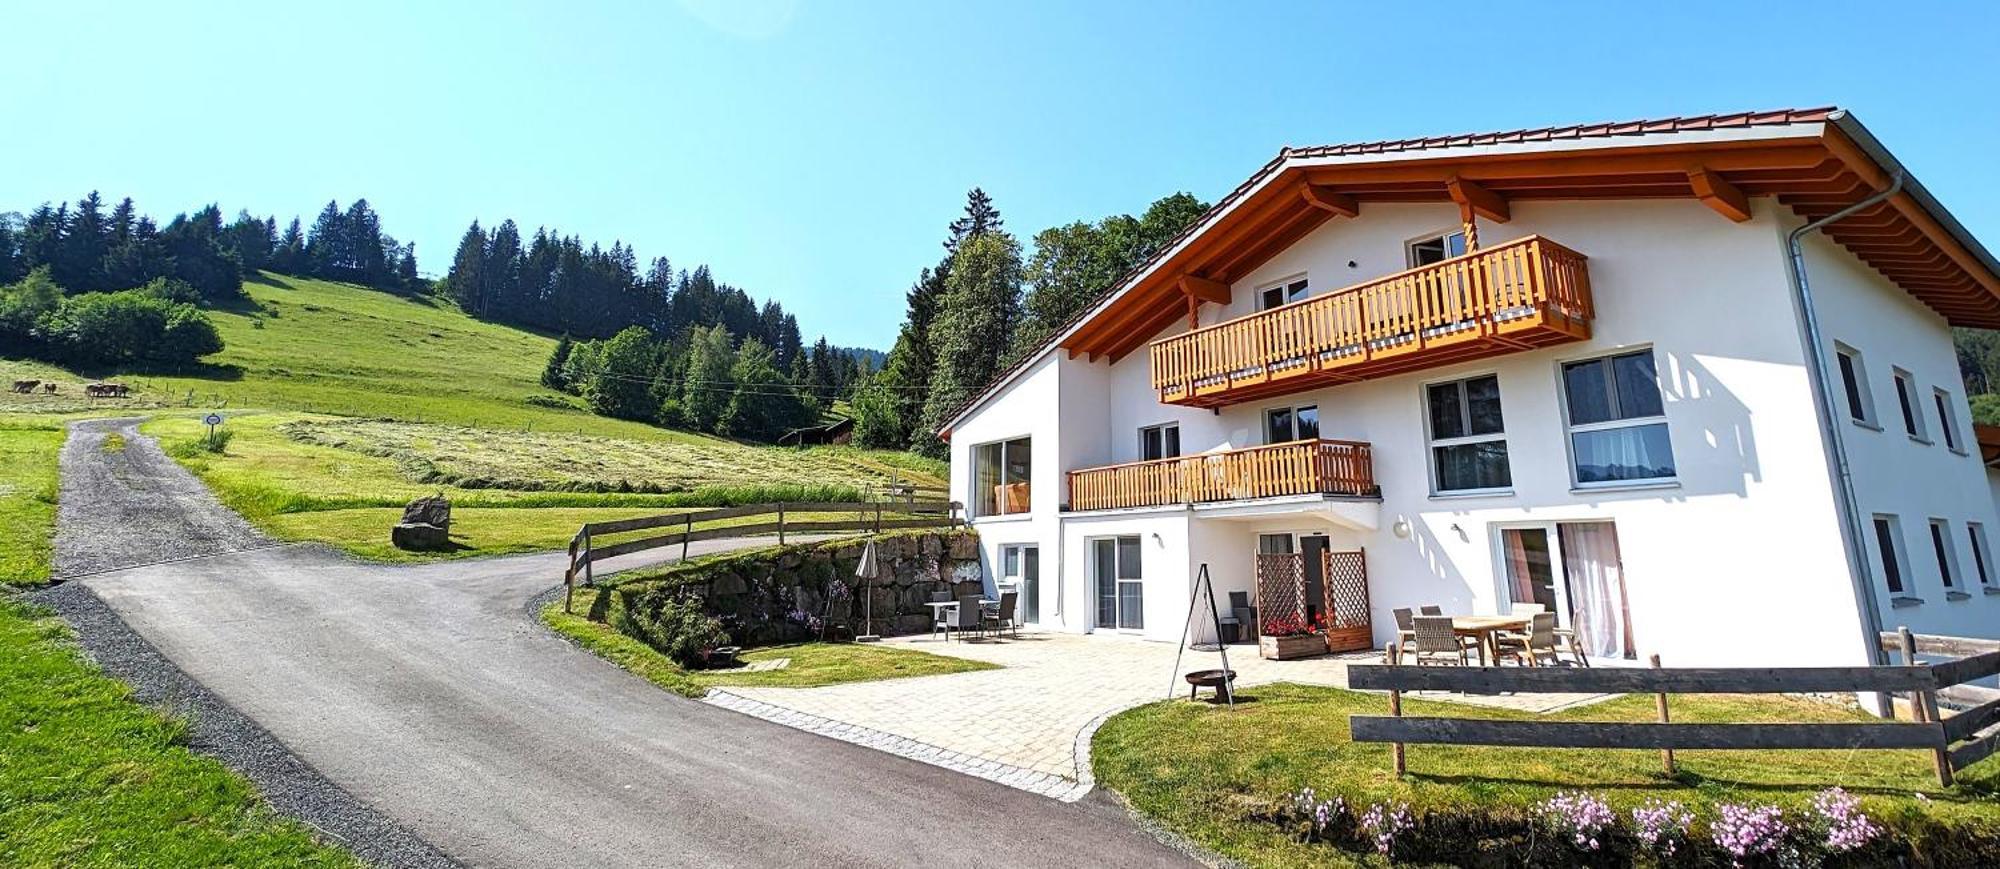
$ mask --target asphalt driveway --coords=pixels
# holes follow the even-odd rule
[[[1066,804],[676,697],[567,644],[534,621],[525,604],[559,578],[559,554],[404,567],[361,564],[317,547],[270,545],[218,504],[128,421],[79,422],[66,451],[57,561],[60,573],[94,572],[79,582],[173,665],[267,732],[306,767],[397,826],[460,862],[498,866],[1047,865],[1185,865],[1187,858],[1154,840],[1102,795]],[[106,554],[104,523],[121,512],[142,528]],[[114,430],[127,441],[123,451],[105,451],[93,443]],[[761,541],[711,541],[710,552]]]

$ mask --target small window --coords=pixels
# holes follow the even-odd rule
[[[1975,578],[1981,586],[1991,588],[1994,583],[1990,565],[1991,555],[1982,523],[1967,523],[1969,549],[1975,569]]]
[[[1306,297],[1308,290],[1308,280],[1302,277],[1259,290],[1259,310],[1266,310],[1301,300]]]
[[[1495,375],[1467,379],[1425,386],[1435,490],[1440,493],[1503,489],[1512,486],[1500,396]]]
[[[1465,254],[1466,250],[1465,234],[1461,231],[1439,235],[1411,242],[1408,246],[1408,261],[1411,269],[1432,264]]]
[[[1953,410],[1952,394],[1942,389],[1934,389],[1933,398],[1943,439],[1947,448],[1955,452],[1964,452],[1963,446],[1960,441],[1960,434]]]
[[[974,446],[974,516],[1004,515],[1029,512],[1031,507],[1030,488],[1032,451],[1029,437]]]
[[[1947,520],[1934,518],[1929,522],[1929,532],[1943,587],[1947,589],[1956,589],[1960,586],[1959,567]]]
[[[1911,438],[1925,443],[1929,442],[1925,428],[1923,411],[1918,403],[1917,390],[1913,376],[1908,372],[1901,369],[1894,369],[1893,377],[1897,393],[1898,404],[1906,431]]]
[[[1178,423],[1169,423],[1140,428],[1140,442],[1141,460],[1148,461],[1177,457],[1181,454]]]
[[[1297,406],[1267,409],[1265,413],[1267,444],[1279,444],[1300,440],[1315,439],[1319,437],[1319,418],[1316,405]]]
[[[1645,350],[1562,365],[1562,376],[1575,484],[1585,486],[1672,479],[1677,475],[1653,353]]]
[[[1876,515],[1873,520],[1879,557],[1887,590],[1893,594],[1902,594],[1907,591],[1905,562],[1900,543],[1900,527],[1896,517],[1888,515]]]
[[[1858,351],[1843,345],[1836,345],[1836,354],[1843,387],[1851,419],[1860,424],[1872,426],[1876,424],[1872,398],[1868,387],[1864,365]]]

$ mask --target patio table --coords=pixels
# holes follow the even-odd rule
[[[1497,663],[1499,659],[1496,636],[1499,632],[1509,630],[1524,630],[1531,622],[1528,616],[1469,615],[1451,617],[1454,633],[1463,637],[1472,637],[1477,641],[1482,665],[1490,661]]]
[[[933,609],[932,623],[935,624],[942,616],[945,610],[954,610],[959,606],[957,600],[939,602],[935,601],[926,604]],[[997,605],[999,601],[982,598],[980,602],[982,606]]]

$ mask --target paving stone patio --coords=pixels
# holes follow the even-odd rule
[[[1077,799],[1091,787],[1088,746],[1097,724],[1118,711],[1166,698],[1171,687],[1176,697],[1188,696],[1182,673],[1220,666],[1217,653],[1188,651],[1174,673],[1176,645],[1122,636],[1024,633],[1019,638],[949,641],[921,636],[888,639],[885,644],[999,664],[999,669],[808,688],[734,687],[710,693],[709,701],[747,714],[891,752],[1057,798]],[[1238,673],[1238,692],[1278,681],[1344,687],[1347,664],[1380,662],[1380,652],[1278,662],[1259,659],[1253,645],[1230,646],[1230,664]],[[1517,695],[1488,697],[1427,693],[1411,695],[1541,712],[1594,700],[1593,695]]]

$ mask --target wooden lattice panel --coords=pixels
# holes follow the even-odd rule
[[[1261,554],[1256,555],[1257,575],[1257,601],[1260,634],[1287,634],[1295,631],[1274,626],[1288,619],[1296,619],[1299,626],[1304,626],[1306,617],[1306,588],[1302,556],[1295,554]]]
[[[1373,648],[1371,611],[1364,550],[1340,551],[1325,550],[1323,554],[1323,578],[1324,602],[1322,611],[1327,617],[1326,632],[1330,651],[1355,651]]]

